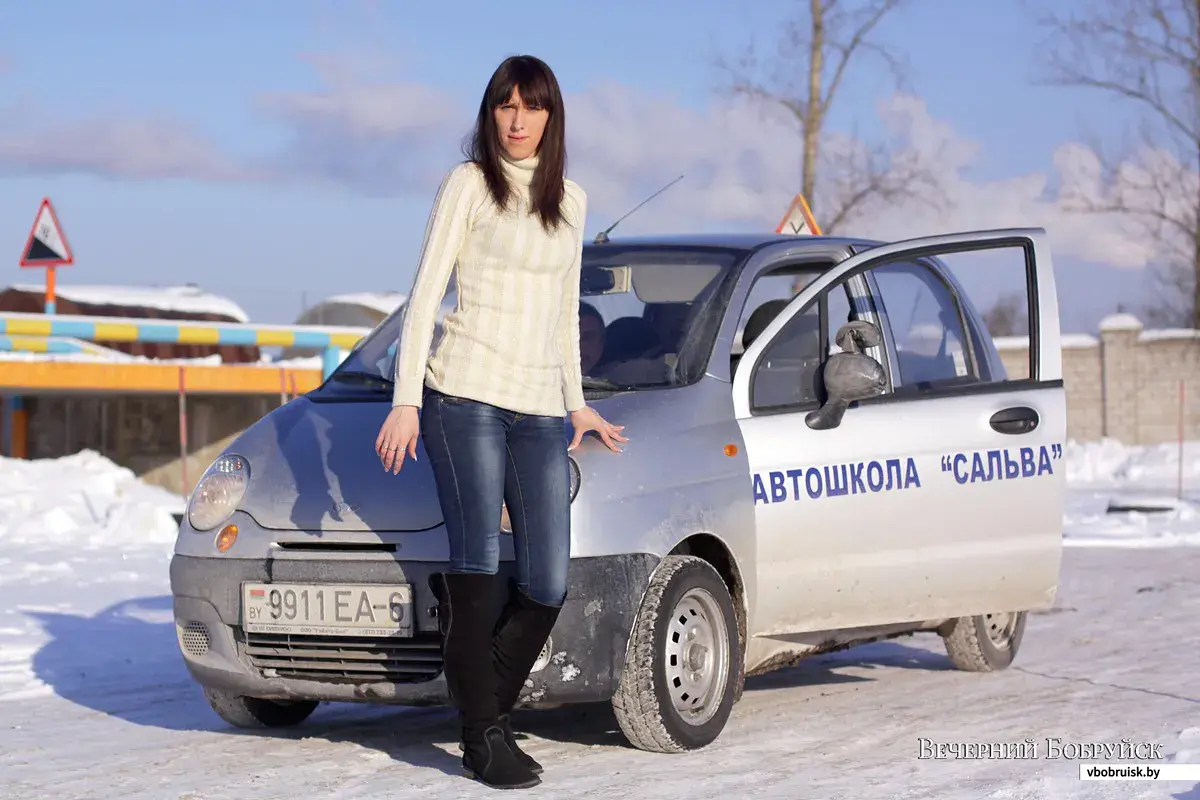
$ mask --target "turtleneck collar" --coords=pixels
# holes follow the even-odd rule
[[[501,153],[501,164],[507,177],[514,185],[527,187],[531,184],[534,172],[538,164],[539,158],[537,154],[521,160],[512,160],[506,153]]]

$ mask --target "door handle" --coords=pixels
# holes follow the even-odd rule
[[[999,433],[1008,434],[1023,434],[1035,430],[1041,420],[1035,409],[1024,406],[1017,406],[1001,410],[992,415],[989,421],[992,428]]]

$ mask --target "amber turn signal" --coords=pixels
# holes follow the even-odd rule
[[[731,457],[735,456],[738,452],[738,447],[734,443],[729,443],[724,446],[724,451],[725,455]]]
[[[224,527],[217,536],[215,540],[215,546],[218,551],[223,553],[229,550],[235,544],[238,534],[238,527],[232,523]]]

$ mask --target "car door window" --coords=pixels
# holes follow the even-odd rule
[[[851,302],[845,283],[840,283],[830,288],[800,312],[792,317],[763,353],[751,377],[751,407],[756,410],[802,409],[819,405],[822,401],[820,369],[830,354],[840,352],[832,338],[839,328],[853,318]]]
[[[735,355],[743,352],[757,334],[761,333],[764,321],[768,322],[772,316],[771,311],[780,309],[801,290],[819,276],[819,270],[797,271],[793,268],[766,274],[758,278],[752,286],[745,303],[738,324],[733,350]]]
[[[877,292],[877,302],[888,323],[894,343],[894,356],[898,371],[895,383],[900,386],[934,385],[952,383],[974,382],[978,379],[971,355],[967,348],[961,314],[955,297],[943,281],[927,267],[918,263],[899,262],[882,265],[871,270]]]

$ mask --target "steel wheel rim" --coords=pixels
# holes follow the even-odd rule
[[[676,604],[668,620],[663,663],[667,688],[674,709],[681,719],[690,725],[699,726],[709,721],[716,713],[723,695],[729,672],[729,646],[725,635],[726,625],[722,609],[710,592],[699,587],[688,590]]]
[[[1017,622],[1017,614],[1009,612],[1003,612],[984,615],[984,625],[989,641],[996,647],[1000,649],[1006,649],[1010,647],[1014,635]]]

